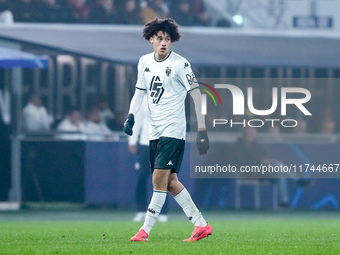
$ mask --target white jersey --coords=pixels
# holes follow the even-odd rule
[[[159,61],[154,58],[154,52],[141,57],[138,64],[138,78],[136,86],[136,89],[146,90],[150,116],[149,130],[150,134],[149,139],[152,140],[162,137],[170,137],[180,139],[185,139],[186,131],[185,106],[185,100],[188,91],[198,87],[198,84],[188,61],[184,58],[174,52],[170,51],[169,55],[164,59]]]

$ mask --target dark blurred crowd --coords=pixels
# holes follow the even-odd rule
[[[210,26],[211,20],[204,4],[204,0],[112,0],[0,0],[0,13],[7,11],[12,14],[14,22],[35,22],[58,23],[79,23],[102,24],[143,24],[157,17],[162,18],[170,17],[176,20],[181,26]]]

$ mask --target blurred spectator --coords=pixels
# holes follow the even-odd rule
[[[23,120],[24,129],[27,131],[46,131],[50,129],[51,120],[52,120],[50,116],[48,114],[46,108],[42,105],[42,101],[40,95],[36,93],[35,93],[30,96],[30,98],[28,104],[24,107],[23,112]]]
[[[293,129],[293,133],[298,134],[306,134],[308,129],[308,125],[306,121],[302,119],[298,119],[297,122],[298,122],[297,127],[296,125]]]
[[[209,15],[206,10],[205,5],[203,0],[191,0],[191,11],[194,15],[194,25],[199,26],[209,26],[211,22],[210,16]]]
[[[14,21],[12,12],[8,10],[0,12],[0,24],[13,24]]]
[[[65,132],[65,134],[60,134],[56,137],[60,139],[71,140],[84,140],[86,139],[86,135],[84,134],[85,128],[79,108],[73,107],[68,111],[68,112],[66,116],[57,127],[57,131],[61,132]]]
[[[118,13],[116,9],[114,0],[97,0],[94,5],[91,12],[91,16],[90,19],[91,23],[111,24],[118,23]]]
[[[11,5],[11,10],[13,14],[14,21],[17,22],[37,22],[38,20],[37,14],[36,9],[37,11],[37,6],[35,2],[32,0],[10,0],[13,1],[13,5]]]
[[[126,119],[126,113],[122,111],[121,111],[117,113],[114,125],[112,128],[114,130],[121,131],[123,127],[124,123]]]
[[[280,127],[278,126],[270,126],[268,129],[268,133],[274,134],[278,134],[282,131],[280,131]]]
[[[0,0],[0,24],[12,24],[14,20],[13,19],[13,15],[11,11],[11,7],[9,1],[7,0]]]
[[[264,150],[261,145],[257,143],[257,128],[247,127],[243,129],[243,134],[242,138],[238,139],[233,149],[234,155],[237,165],[254,166],[258,166],[262,164],[272,164],[276,165],[275,160],[271,158],[266,155]],[[284,177],[279,179],[272,179],[273,183],[278,182],[279,186],[280,204],[285,207],[289,206],[289,200],[286,180]]]
[[[171,7],[171,15],[180,25],[187,26],[195,25],[200,26],[206,26],[210,25],[210,18],[205,9],[203,0],[143,0],[0,0],[0,23],[5,23],[22,22],[36,22],[59,23],[85,23],[108,24],[125,24],[129,25],[146,23],[156,18],[168,18],[170,14],[169,8]],[[228,26],[228,24],[222,22],[220,26]]]
[[[158,17],[158,14],[149,6],[147,1],[143,0],[140,3],[140,12],[143,22],[143,23],[147,23],[153,20]]]
[[[154,0],[150,3],[150,7],[157,13],[158,17],[164,19],[169,17],[169,9],[164,0]]]
[[[119,19],[119,23],[122,24],[132,25],[135,24],[143,24],[141,17],[141,16],[136,0],[125,0],[123,6],[124,4],[124,7],[122,11]]]
[[[186,26],[190,26],[194,24],[194,16],[192,12],[191,11],[190,0],[176,0],[173,4],[172,8],[171,9],[171,16],[179,25]]]
[[[322,112],[321,127],[321,131],[322,133],[331,134],[335,133],[336,128],[336,124],[334,120],[334,117],[332,108],[328,106],[324,107],[324,108]]]
[[[72,22],[79,23],[85,23],[89,21],[91,11],[89,6],[87,2],[87,0],[69,0],[69,5],[71,9],[72,13],[71,18]]]
[[[37,9],[38,21],[40,22],[61,23],[70,22],[72,13],[71,14],[71,9],[66,6],[62,6],[61,4],[57,2],[59,0],[40,0],[40,1],[37,5]]]
[[[274,166],[284,164],[280,161],[272,158],[265,153],[264,149],[257,141],[257,129],[249,126],[243,129],[243,136],[239,139],[237,141],[233,147],[233,157],[235,161],[235,165],[239,167],[242,166],[255,166],[266,165],[270,164]],[[292,178],[302,187],[306,187],[310,184],[310,180],[299,179],[292,173],[272,173],[276,175],[269,179],[273,184],[276,183],[278,184],[280,203],[280,207],[289,207],[289,200],[287,184],[287,178]],[[240,178],[247,178],[247,175],[244,175]],[[265,180],[260,178],[259,178],[259,180]]]
[[[114,114],[109,107],[109,103],[108,102],[104,96],[100,96],[98,100],[96,106],[98,108],[100,115],[100,122],[110,127],[111,129],[114,125],[115,116]]]
[[[334,121],[330,120],[324,120],[322,123],[321,132],[327,134],[334,134],[336,129],[336,125]]]
[[[112,132],[105,123],[101,123],[100,111],[96,108],[92,108],[88,113],[88,118],[85,124],[85,132],[87,136],[88,139],[93,140],[103,140],[107,139],[112,138],[113,134]]]

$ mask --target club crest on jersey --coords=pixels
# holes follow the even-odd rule
[[[171,73],[171,67],[167,67],[165,72],[168,77],[169,77],[169,76]]]

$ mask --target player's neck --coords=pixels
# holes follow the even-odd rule
[[[157,53],[155,52],[154,54],[155,58],[157,61],[161,61],[168,57],[169,53],[170,55],[170,50],[164,54]]]

